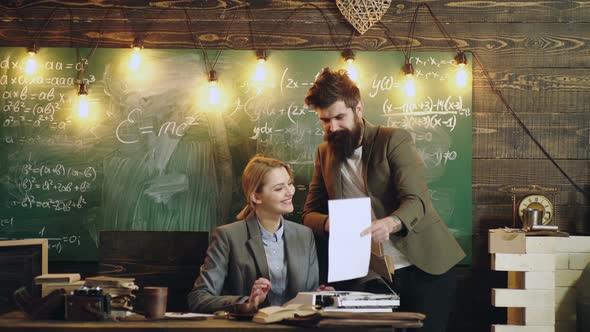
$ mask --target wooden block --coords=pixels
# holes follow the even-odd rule
[[[524,324],[528,326],[538,325],[541,326],[545,326],[554,325],[556,317],[555,310],[554,308],[534,308],[528,307],[526,308],[522,308],[524,311]]]
[[[580,253],[573,253],[568,255],[569,257],[569,263],[568,268],[571,270],[583,270],[590,262],[590,254]]]
[[[524,289],[524,274],[525,272],[512,271],[508,271],[508,285],[507,285],[509,289]]]
[[[555,290],[555,306],[557,307],[562,304],[565,303],[575,303],[576,301],[576,289],[573,287],[556,287]]]
[[[555,271],[547,271],[545,272],[524,272],[524,289],[554,289],[555,285]]]
[[[492,288],[492,305],[498,307],[543,307],[554,308],[555,304],[555,292],[552,290],[536,290],[508,289]]]
[[[513,289],[555,289],[555,272],[551,271],[533,272],[522,272],[508,271],[508,288]]]
[[[560,237],[556,239],[556,252],[569,253],[590,253],[590,236],[571,236],[569,237]]]
[[[538,236],[526,236],[526,253],[555,253],[555,243],[556,237]]]
[[[551,254],[511,254],[497,253],[492,255],[492,270],[501,271],[551,271],[555,270],[555,257]]]
[[[576,318],[576,310],[577,310],[575,302],[565,302],[556,306],[555,311],[555,319],[558,320],[562,321],[567,320],[575,320]]]
[[[507,310],[507,324],[510,325],[525,325],[524,321],[525,317],[524,308],[520,307],[508,307]]]
[[[559,270],[555,271],[555,286],[571,287],[575,287],[576,284],[582,273],[582,270]]]
[[[561,332],[561,330],[556,330],[553,325],[545,326],[531,326],[511,325],[492,325],[491,332],[553,332],[557,331]]]
[[[525,232],[508,232],[504,229],[490,229],[488,233],[488,237],[489,241],[488,250],[489,253],[513,253],[522,254],[526,253],[525,238]]]
[[[534,325],[545,326],[554,325],[556,317],[556,314],[554,308],[546,307],[542,307],[534,308],[528,307],[526,308],[507,308],[507,323],[510,325],[525,325],[530,326]]]
[[[566,253],[556,253],[555,256],[555,268],[556,270],[561,269],[569,269],[569,264],[570,254]]]
[[[576,321],[556,321],[555,326],[555,331],[562,332],[575,332],[577,331],[576,326]]]

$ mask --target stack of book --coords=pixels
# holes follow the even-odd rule
[[[118,311],[133,310],[133,301],[136,297],[132,292],[138,289],[138,286],[134,284],[135,278],[110,277],[106,276],[98,276],[94,277],[90,277],[86,278],[85,283],[86,287],[93,288],[98,287],[102,289],[104,295],[111,295],[111,308],[115,311],[120,310]]]
[[[75,290],[82,288],[85,284],[78,273],[66,273],[62,274],[46,274],[40,275],[34,278],[36,284],[41,286],[42,290],[41,295],[43,298],[53,291],[59,289],[64,289],[66,293],[70,293]]]

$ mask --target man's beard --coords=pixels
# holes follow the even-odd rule
[[[324,137],[328,143],[334,153],[342,160],[349,158],[352,156],[356,148],[358,148],[362,133],[362,123],[359,118],[355,117],[355,124],[352,130],[346,129],[342,129],[335,132],[326,133]]]

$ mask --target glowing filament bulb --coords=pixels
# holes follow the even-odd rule
[[[29,52],[29,57],[26,62],[25,69],[26,74],[30,75],[35,73],[36,69],[36,62],[34,58],[35,52]]]
[[[413,77],[413,75],[406,75],[406,81],[404,87],[404,91],[407,97],[414,97],[416,92],[416,88],[415,83]]]
[[[80,118],[84,119],[88,118],[89,114],[89,105],[87,97],[88,92],[87,85],[84,83],[80,83],[78,89],[78,114]]]
[[[405,82],[403,90],[404,90],[406,96],[409,97],[414,97],[416,92],[416,88],[414,80],[414,69],[412,65],[412,64],[407,61],[403,67],[402,70],[405,75]]]
[[[261,82],[265,80],[266,76],[266,72],[265,63],[266,62],[264,58],[259,58],[257,62],[256,68],[255,75],[254,77],[255,81]]]
[[[81,94],[77,97],[79,98],[78,103],[78,111],[79,117],[84,119],[88,118],[89,114],[89,106],[86,94]]]
[[[141,62],[140,48],[138,47],[134,47],[133,50],[133,52],[131,56],[130,67],[129,67],[131,71],[136,71],[139,69]]]
[[[459,70],[457,73],[457,77],[456,82],[458,87],[462,87],[466,86],[467,82],[467,73],[464,67],[466,66],[464,64],[460,64],[459,66]]]
[[[217,84],[217,81],[210,81],[209,84],[209,104],[214,105],[215,105],[219,104],[220,100],[220,93],[219,88]]]
[[[465,69],[465,64],[466,66],[468,60],[464,52],[460,51],[455,57],[454,60],[457,65],[458,65],[459,69],[457,73],[456,82],[457,86],[459,87],[463,87],[467,84],[468,78],[467,72]]]
[[[358,72],[355,66],[354,65],[354,59],[350,58],[346,60],[347,64],[347,68],[346,69],[349,77],[353,82],[358,83]]]

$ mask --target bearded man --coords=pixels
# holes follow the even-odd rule
[[[315,109],[325,133],[325,141],[318,146],[312,179],[304,208],[303,222],[312,229],[320,242],[329,240],[330,224],[328,213],[328,199],[370,197],[372,211],[372,225],[360,235],[370,235],[377,248],[393,260],[395,272],[388,279],[372,271],[365,277],[346,284],[348,288],[373,292],[387,292],[390,287],[400,296],[400,310],[425,313],[426,317],[422,331],[445,331],[454,300],[456,287],[456,276],[453,267],[466,255],[463,251],[431,203],[424,173],[424,164],[418,154],[411,135],[401,128],[374,126],[363,118],[363,106],[358,88],[344,71],[332,71],[327,67],[318,77],[308,92],[304,103]]]

